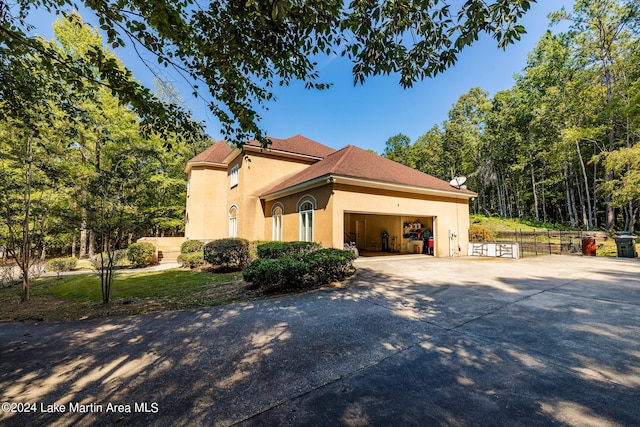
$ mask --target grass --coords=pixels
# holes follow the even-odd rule
[[[123,316],[163,311],[204,307],[257,299],[263,297],[258,292],[249,290],[240,273],[215,274],[189,270],[175,269],[156,272],[132,273],[120,273],[116,275],[112,287],[112,297],[109,305],[102,305],[100,278],[94,274],[87,274],[64,276],[60,279],[49,277],[34,280],[31,285],[31,302],[20,304],[21,286],[0,289],[0,322],[33,320],[38,321],[55,321],[78,320],[93,318]]]
[[[538,231],[545,231],[549,229],[556,229],[554,230],[565,229],[556,227],[551,224],[539,223],[528,221],[524,221],[513,219],[508,219],[496,217],[489,217],[479,214],[472,214],[470,217],[470,224],[477,224],[488,228],[493,231],[516,231],[531,232],[535,230]]]

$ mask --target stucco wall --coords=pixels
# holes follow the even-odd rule
[[[189,189],[186,204],[187,221],[185,225],[185,237],[191,239],[215,239],[227,237],[228,231],[228,208],[227,204],[228,178],[226,169],[211,167],[193,167],[189,174]]]
[[[229,163],[228,168],[221,168],[213,165],[193,167],[189,174],[189,195],[187,199],[188,222],[185,228],[185,237],[192,239],[216,239],[229,237],[229,210],[234,205],[238,208],[237,221],[237,236],[252,240],[264,240],[266,235],[271,238],[271,225],[265,230],[264,212],[259,195],[283,180],[307,167],[312,161],[283,158],[257,152],[248,152],[237,156]],[[235,165],[239,165],[238,178],[238,185],[231,187],[230,172]]]
[[[283,209],[282,228],[282,241],[296,241],[300,239],[300,216],[298,208],[300,204],[303,200],[309,200],[313,201],[315,207],[314,214],[314,241],[321,243],[325,247],[332,247],[332,229],[334,221],[331,197],[331,185],[327,185],[280,198],[276,200],[264,202],[264,213],[265,217],[264,226],[264,240],[271,240],[272,234],[272,215],[273,209],[276,204]]]
[[[296,161],[290,158],[273,157],[262,153],[249,153],[245,156],[239,155],[229,166],[230,170],[235,163],[239,165],[239,184],[229,191],[228,207],[234,204],[238,207],[238,236],[251,240],[271,240],[271,223],[267,227],[264,220],[265,213],[259,196],[283,180],[308,167],[309,162]],[[292,240],[299,240],[297,236]]]

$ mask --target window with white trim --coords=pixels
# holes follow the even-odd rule
[[[283,211],[280,206],[275,206],[272,212],[272,240],[277,241],[282,241],[282,223]]]
[[[238,210],[236,206],[235,205],[230,208],[229,213],[229,238],[233,238],[237,237],[237,220]]]
[[[306,201],[301,204],[299,209],[300,215],[300,241],[313,242],[313,211],[314,207],[312,201]]]
[[[231,168],[230,175],[230,186],[231,188],[238,185],[239,171],[239,165],[236,165]]]

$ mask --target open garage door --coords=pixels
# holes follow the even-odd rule
[[[389,254],[426,254],[433,255],[436,242],[434,234],[436,217],[430,216],[389,215],[374,213],[344,212],[344,230],[345,242],[356,244],[361,255],[366,256],[371,256]]]

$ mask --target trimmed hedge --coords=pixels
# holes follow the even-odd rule
[[[59,273],[73,270],[77,265],[78,260],[74,256],[69,258],[56,258],[52,259],[47,262],[47,268],[54,271],[58,272],[58,278],[61,278]]]
[[[246,267],[250,260],[249,241],[245,239],[237,238],[228,238],[226,239],[221,239],[210,242],[204,245],[204,259],[211,264],[227,271],[241,270]]]
[[[204,255],[203,251],[198,252],[182,253],[178,256],[177,261],[183,266],[181,267],[189,268],[193,269],[201,266],[205,264]]]
[[[317,251],[321,246],[315,242],[304,242],[300,241],[292,242],[273,241],[257,245],[257,250],[258,258],[275,259],[291,255],[299,255]]]
[[[353,261],[356,257],[352,252],[336,249],[322,249],[301,255],[290,255],[276,259],[261,258],[254,261],[243,270],[243,279],[252,283],[253,287],[260,288],[267,292],[288,289],[300,289],[324,284],[343,279],[353,274]]]
[[[261,288],[266,291],[281,289],[296,289],[308,286],[311,282],[309,275],[309,269],[302,261],[293,256],[289,256],[276,259],[265,259],[261,258],[254,261],[245,268],[243,272],[243,277],[246,281],[251,282],[254,288]]]
[[[183,242],[180,249],[181,254],[186,254],[191,253],[202,252],[203,250],[204,244],[202,241],[198,240],[188,240],[184,242]]]

